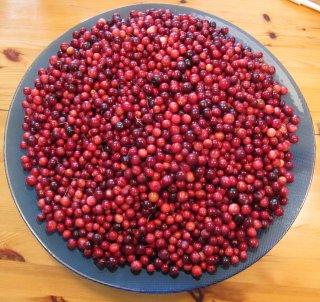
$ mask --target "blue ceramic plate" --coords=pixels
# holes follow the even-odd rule
[[[296,84],[283,66],[267,49],[251,36],[237,27],[222,19],[201,11],[176,5],[158,4],[140,4],[120,8],[100,14],[81,23],[64,34],[47,47],[35,61],[26,73],[18,87],[11,106],[7,122],[5,137],[5,162],[8,179],[13,197],[22,216],[29,228],[46,250],[56,259],[68,268],[84,277],[99,283],[126,290],[149,293],[165,293],[186,291],[210,285],[226,279],[242,271],[254,263],[269,251],[285,234],[296,218],[303,204],[307,194],[313,173],[315,153],[314,133],[310,113],[302,95]],[[61,237],[57,234],[48,236],[45,230],[45,224],[39,224],[36,219],[38,212],[37,201],[35,190],[28,188],[25,184],[26,173],[22,170],[20,163],[20,157],[23,153],[19,146],[23,132],[21,126],[25,115],[20,103],[24,100],[23,87],[28,86],[33,86],[33,82],[37,75],[37,70],[41,67],[47,66],[49,57],[57,52],[60,43],[71,40],[72,32],[81,26],[90,27],[94,25],[96,20],[102,17],[109,19],[115,11],[126,18],[131,10],[145,10],[152,8],[169,8],[176,14],[183,13],[192,15],[201,18],[215,21],[219,27],[229,27],[231,35],[235,36],[238,41],[249,46],[256,52],[262,51],[266,62],[276,67],[276,74],[275,78],[288,88],[289,92],[285,98],[288,103],[292,105],[301,118],[298,134],[301,141],[293,147],[296,180],[294,184],[289,186],[290,191],[289,198],[290,202],[285,209],[285,216],[277,219],[268,230],[260,233],[260,247],[255,251],[250,251],[247,261],[226,270],[219,268],[216,273],[212,274],[205,273],[200,280],[196,280],[190,275],[182,273],[175,279],[158,272],[150,276],[144,271],[137,275],[133,275],[128,267],[119,269],[115,272],[101,271],[89,260],[83,257],[79,251],[70,251]]]

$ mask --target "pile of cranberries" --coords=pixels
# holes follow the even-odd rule
[[[40,212],[37,219],[46,222],[46,232],[60,232],[70,249],[79,249],[87,257],[91,257],[98,267],[114,270],[119,266],[129,265],[135,273],[144,268],[150,273],[158,270],[176,277],[182,269],[197,278],[205,271],[213,273],[219,265],[227,267],[247,258],[248,248],[258,248],[258,231],[269,227],[275,216],[281,216],[288,201],[287,183],[293,182],[293,157],[289,146],[299,141],[296,132],[299,118],[282,98],[288,90],[273,79],[275,68],[264,62],[262,53],[255,53],[248,47],[236,42],[234,37],[228,35],[228,28],[217,28],[215,23],[188,15],[175,15],[169,10],[132,11],[126,20],[116,13],[110,21],[99,19],[91,29],[82,28],[74,32],[70,43],[62,43],[56,55],[49,58],[49,67],[39,69],[33,88],[24,88],[25,99],[22,103],[25,113],[21,146],[27,153],[21,157],[22,168],[28,173],[26,185],[35,186]]]

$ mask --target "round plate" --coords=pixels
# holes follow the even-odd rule
[[[11,106],[7,122],[5,137],[5,162],[8,179],[13,197],[20,212],[26,223],[32,232],[48,252],[61,263],[73,271],[91,280],[114,287],[131,291],[154,293],[164,293],[186,291],[220,282],[240,272],[254,263],[269,251],[285,234],[296,218],[304,202],[311,180],[314,166],[315,150],[314,133],[310,113],[300,91],[289,74],[279,61],[262,45],[252,37],[237,27],[224,20],[204,12],[182,6],[163,4],[138,4],[109,11],[93,17],[81,23],[64,34],[47,47],[29,68],[18,87]],[[23,153],[19,146],[23,132],[21,126],[25,115],[20,103],[24,100],[23,87],[28,86],[33,86],[33,82],[37,75],[37,70],[41,67],[47,66],[49,57],[55,54],[59,48],[60,43],[71,40],[72,31],[82,26],[89,27],[94,25],[96,20],[102,17],[108,19],[116,12],[127,18],[131,10],[138,10],[142,11],[151,8],[170,8],[174,14],[185,13],[201,18],[215,21],[218,27],[229,27],[231,35],[235,36],[238,41],[249,46],[256,52],[262,51],[266,62],[276,67],[276,73],[275,78],[288,88],[289,93],[285,97],[286,101],[294,107],[296,112],[301,118],[298,134],[300,139],[299,143],[293,146],[295,183],[289,186],[289,203],[285,208],[285,215],[281,218],[277,218],[268,230],[260,233],[260,245],[257,250],[249,252],[248,259],[237,266],[233,266],[226,270],[219,267],[215,274],[205,273],[198,281],[190,275],[182,272],[178,278],[174,279],[159,272],[150,275],[143,271],[138,275],[133,275],[128,267],[118,269],[116,272],[100,271],[93,263],[91,259],[85,259],[78,250],[70,251],[59,234],[48,235],[45,230],[45,224],[39,224],[36,219],[38,212],[37,201],[35,190],[25,186],[25,178],[26,174],[22,169],[20,163],[20,157]]]

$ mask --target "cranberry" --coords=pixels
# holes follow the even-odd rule
[[[142,269],[142,265],[140,261],[136,260],[131,263],[131,268],[133,272],[138,272]]]
[[[46,225],[46,230],[48,233],[52,233],[56,231],[57,227],[57,223],[53,220],[49,220]]]
[[[192,275],[196,278],[200,278],[202,274],[202,270],[200,266],[196,265],[192,267]]]
[[[30,186],[35,186],[37,183],[37,178],[33,175],[28,175],[26,178],[26,184]]]

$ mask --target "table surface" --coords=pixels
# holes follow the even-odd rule
[[[5,124],[8,110],[18,83],[32,62],[48,44],[70,28],[89,17],[110,9],[139,2],[124,0],[111,1],[85,0],[29,0],[0,0],[0,7],[0,198],[0,301],[5,302],[35,301],[39,302],[126,301],[139,301],[148,302],[164,299],[171,302],[193,301],[193,297],[188,293],[172,294],[164,296],[124,292],[94,283],[79,276],[64,267],[48,254],[31,233],[19,214],[11,196],[4,170],[3,144]],[[243,272],[221,283],[204,289],[204,301],[218,302],[223,301],[241,302],[246,301],[319,301],[320,297],[320,205],[318,197],[320,193],[320,165],[318,152],[312,185],[305,204],[295,223],[278,245],[274,248],[261,260]],[[233,1],[217,0],[213,1],[201,0],[161,1],[163,2],[188,6],[209,12],[237,25],[255,37],[278,57],[293,77],[304,95],[312,114],[318,147],[320,142],[320,99],[320,14],[310,9],[296,5],[286,0],[255,1],[251,0]]]

